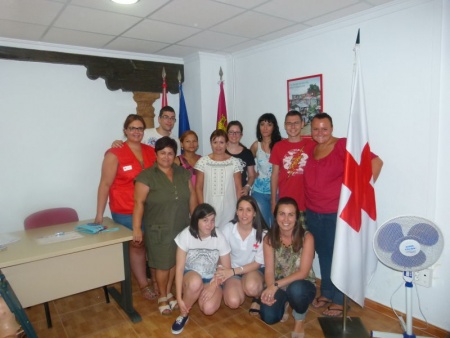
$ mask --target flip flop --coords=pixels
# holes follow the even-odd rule
[[[315,308],[321,308],[327,306],[327,305],[332,303],[332,300],[327,299],[324,297],[320,296],[320,297],[315,298],[311,305]]]

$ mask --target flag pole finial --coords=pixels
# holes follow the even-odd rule
[[[180,84],[181,82],[181,78],[182,80],[180,69],[178,72],[177,78],[179,82]]]
[[[221,67],[220,68],[219,73],[220,79],[220,81],[224,81],[222,80],[223,76],[223,72]]]
[[[162,72],[162,77],[164,80],[166,76],[165,67],[163,67]]]
[[[359,45],[360,43],[360,29],[358,29],[358,32],[356,40],[356,44]]]

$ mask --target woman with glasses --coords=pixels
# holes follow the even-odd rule
[[[254,157],[250,150],[240,143],[240,141],[243,135],[243,128],[242,124],[238,121],[232,121],[228,123],[227,128],[228,139],[226,153],[238,159],[243,167],[241,182],[243,189],[242,187],[241,195],[249,195],[256,176],[254,165],[255,165]]]
[[[241,181],[241,174],[242,166],[238,160],[226,153],[226,146],[228,139],[227,133],[223,130],[217,129],[211,134],[210,139],[212,153],[199,159],[195,165],[196,175],[196,190],[198,203],[207,203],[212,205],[217,213],[215,220],[216,227],[219,228],[229,222],[234,216],[237,201],[240,196],[242,188]]]
[[[252,195],[257,202],[265,221],[270,228],[273,218],[271,208],[271,183],[272,165],[269,161],[271,152],[275,144],[282,139],[276,117],[271,113],[264,113],[258,120],[256,128],[257,141],[254,142],[250,148],[252,153],[255,158],[257,175],[253,185]]]
[[[145,240],[149,266],[155,269],[155,275],[159,291],[159,297],[158,302],[159,310],[162,315],[170,315],[174,309],[178,308],[177,301],[171,292],[175,275],[176,253],[177,246],[174,240],[178,233],[189,225],[189,218],[197,204],[195,192],[190,179],[190,172],[173,163],[177,152],[177,145],[175,141],[166,135],[155,142],[156,160],[154,165],[140,173],[136,179],[134,197],[135,201],[133,219],[133,241],[140,243]],[[142,230],[142,224],[144,228],[144,234]]]
[[[131,114],[125,120],[123,130],[126,140],[121,148],[110,148],[106,153],[103,161],[97,199],[97,211],[95,219],[95,223],[102,224],[103,220],[103,216],[108,198],[112,217],[115,222],[123,225],[132,231],[132,218],[134,203],[134,181],[137,175],[143,170],[153,165],[156,158],[155,152],[153,148],[147,145],[141,143],[146,125],[141,115]],[[146,272],[146,253],[144,244],[131,241],[130,246],[130,263],[131,269],[137,281],[143,296],[147,299],[155,299],[158,295],[149,287]]]

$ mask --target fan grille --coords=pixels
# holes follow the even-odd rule
[[[444,242],[442,234],[438,227],[432,222],[424,218],[413,216],[402,216],[390,220],[384,223],[377,231],[374,238],[374,249],[377,256],[380,261],[387,266],[393,269],[401,271],[419,271],[425,269],[435,263],[443,251]]]

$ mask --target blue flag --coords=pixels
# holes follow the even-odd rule
[[[182,85],[180,82],[179,87],[179,99],[180,97],[179,106],[179,137],[182,137],[181,136],[185,131],[190,130],[190,126],[187,111],[186,105],[183,92],[182,89]]]

